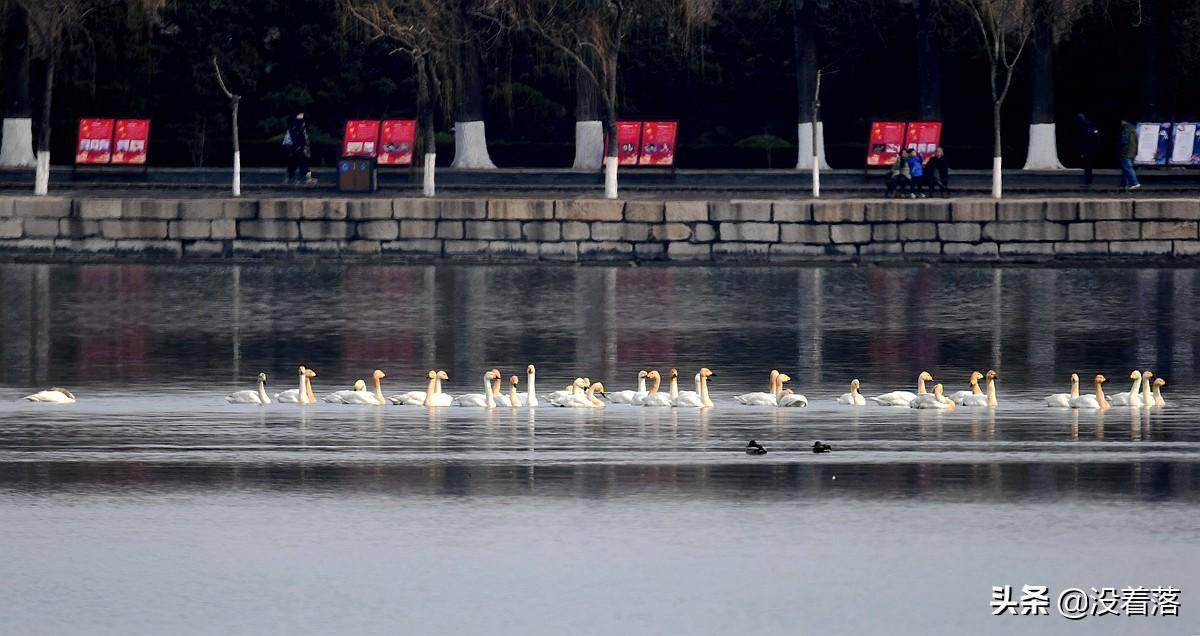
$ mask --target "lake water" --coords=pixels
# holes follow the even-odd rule
[[[0,634],[427,633],[1200,634],[1200,271],[1189,269],[403,267],[315,265],[202,267],[151,265],[0,265],[0,581]],[[313,366],[319,396],[383,368],[385,394],[423,388],[427,369],[447,370],[447,393],[482,392],[481,374],[492,366],[519,377],[534,362],[543,394],[585,375],[614,391],[632,388],[638,369],[713,369],[714,410],[609,407],[602,410],[376,407],[317,404],[227,405],[222,397],[267,372],[269,393],[294,387],[297,364]],[[832,399],[860,377],[865,395],[912,387],[921,369],[958,391],[972,370],[998,370],[999,408],[942,412],[837,405]],[[1180,587],[1180,616],[1062,618],[1053,602],[1064,587]],[[1167,408],[1093,412],[1044,408],[1041,397],[1067,390],[1067,376],[1105,374],[1109,394],[1128,390],[1134,367],[1165,377]],[[783,369],[810,401],[808,409],[742,408],[731,395],[765,388],[769,369]],[[996,585],[1048,585],[1050,616],[992,616],[989,604]],[[37,405],[16,399],[52,385],[66,386],[80,398],[75,405]],[[770,454],[752,458],[741,451],[750,437],[764,443]],[[834,445],[830,455],[809,452],[817,439]]]

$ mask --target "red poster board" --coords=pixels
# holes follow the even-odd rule
[[[413,151],[415,140],[416,120],[384,120],[382,124],[380,136],[380,148],[377,162],[381,165],[412,165]]]
[[[79,125],[77,148],[75,161],[79,164],[108,164],[111,158],[112,142],[114,124],[114,119],[81,119]]]
[[[909,122],[904,147],[915,151],[923,160],[933,155],[935,150],[940,144],[940,139],[942,128],[942,122]]]
[[[380,128],[380,122],[373,120],[351,120],[346,122],[342,153],[342,157],[372,157],[376,156],[376,151]]]
[[[898,156],[905,140],[906,124],[902,122],[873,122],[871,126],[870,137],[867,158],[867,166],[884,166],[893,163]]]
[[[114,145],[111,164],[138,165],[145,164],[147,159],[147,152],[150,129],[150,120],[142,119],[131,119],[127,120],[117,120],[115,124]]]
[[[641,143],[642,127],[642,122],[618,121],[617,125],[618,165],[637,165]]]
[[[677,122],[645,122],[643,126],[642,141],[642,150],[638,165],[669,166],[673,164],[676,145]]]

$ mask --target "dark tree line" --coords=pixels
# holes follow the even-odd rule
[[[1122,118],[1169,121],[1200,118],[1200,3],[1189,0],[1085,0],[1066,13],[1058,0],[602,0],[453,0],[171,0],[5,0],[3,34],[4,163],[27,165],[35,160],[32,144],[41,137],[58,164],[72,157],[77,118],[88,116],[146,116],[153,119],[152,162],[157,165],[227,165],[232,155],[229,100],[214,79],[212,58],[218,55],[230,92],[239,95],[243,162],[251,166],[280,163],[279,140],[289,113],[306,110],[318,165],[332,163],[344,119],[419,116],[430,135],[424,142],[441,163],[477,168],[493,166],[600,166],[593,150],[577,154],[577,146],[596,141],[613,118],[681,120],[678,161],[682,167],[750,167],[811,162],[811,141],[804,142],[817,70],[822,72],[823,153],[833,167],[860,167],[870,120],[944,120],[945,141],[955,165],[982,167],[1001,154],[1008,168],[1074,162],[1073,114],[1085,111],[1105,129],[1108,151],[1116,145],[1115,123]],[[1034,16],[999,117],[1006,132],[995,154],[987,53],[966,3],[985,5],[1009,4]],[[392,36],[371,29],[347,10],[375,5],[437,11],[437,56],[407,54]],[[1060,125],[1049,156],[1037,138],[1056,122]],[[619,33],[619,56],[614,68],[602,46]],[[637,13],[613,23],[613,6]],[[744,141],[778,139],[765,150]]]

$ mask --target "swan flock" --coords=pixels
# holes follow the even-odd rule
[[[383,406],[390,405],[433,407],[512,408],[547,406],[570,408],[604,409],[609,403],[650,408],[711,408],[715,406],[707,385],[716,374],[705,366],[692,376],[692,390],[679,390],[679,371],[673,368],[668,371],[669,385],[664,391],[659,370],[638,370],[633,389],[608,394],[602,382],[579,376],[562,388],[540,396],[536,390],[536,366],[527,365],[523,390],[519,375],[509,376],[506,390],[502,390],[503,374],[496,367],[483,373],[479,385],[483,392],[454,395],[443,392],[443,383],[450,379],[445,370],[429,370],[425,376],[426,388],[385,396],[381,381],[388,376],[378,368],[372,372],[370,388],[365,380],[357,379],[349,389],[335,391],[320,398],[327,403]],[[967,377],[967,389],[946,394],[942,383],[935,383],[932,374],[922,370],[915,379],[915,392],[902,389],[868,397],[859,392],[863,384],[857,377],[849,382],[849,391],[832,399],[841,406],[860,407],[869,405],[953,411],[958,408],[995,408],[999,406],[996,385],[1000,377],[994,369],[985,373],[974,371]],[[1131,390],[1106,396],[1103,385],[1108,379],[1098,374],[1093,379],[1094,393],[1080,394],[1080,375],[1071,373],[1068,392],[1051,394],[1042,400],[1047,407],[1103,411],[1118,405],[1134,408],[1159,408],[1168,406],[1161,392],[1167,381],[1150,371],[1133,370],[1128,376]],[[271,395],[266,392],[267,374],[257,373],[255,389],[237,391],[226,396],[227,403],[265,405],[280,403],[314,404],[318,401],[312,382],[318,373],[307,366],[298,366],[294,388]],[[808,407],[809,399],[786,386],[793,378],[777,369],[769,372],[767,391],[740,394],[733,397],[739,405],[766,407]],[[64,388],[55,387],[23,397],[29,402],[67,404],[76,402],[76,396]]]

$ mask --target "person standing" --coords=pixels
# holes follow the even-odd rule
[[[303,112],[299,112],[290,120],[284,136],[283,144],[287,155],[287,183],[295,185],[303,183],[315,183],[309,168],[309,160],[311,156],[310,145]]]
[[[911,187],[910,196],[914,198],[918,196],[925,199],[926,195],[922,189],[926,183],[922,160],[916,149],[913,148],[909,150],[908,160],[911,183]]]
[[[1090,188],[1093,183],[1093,171],[1096,155],[1098,151],[1100,138],[1100,132],[1096,125],[1082,113],[1077,114],[1079,130],[1079,152],[1084,171],[1084,185]]]
[[[948,195],[948,163],[945,158],[943,148],[937,147],[932,156],[927,159],[924,168],[925,177],[928,191],[931,193],[936,189],[944,196]]]
[[[1121,185],[1130,191],[1142,187],[1134,170],[1133,162],[1137,155],[1138,143],[1137,132],[1132,123],[1122,119],[1121,124],[1122,128],[1121,149],[1120,159],[1122,172],[1121,177]]]

